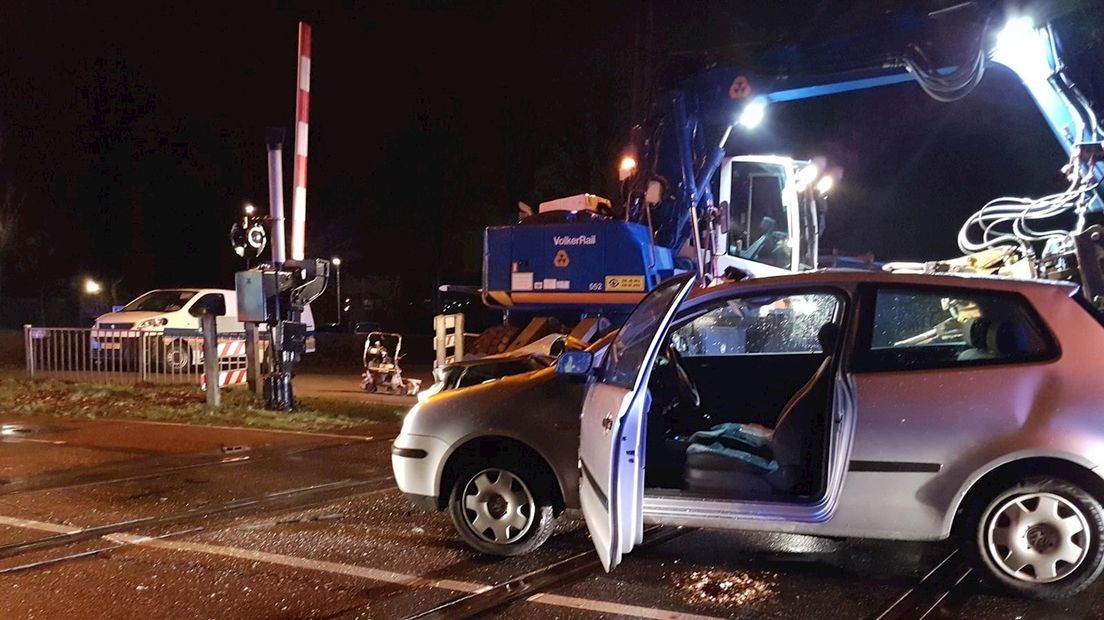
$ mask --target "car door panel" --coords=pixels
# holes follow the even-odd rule
[[[642,536],[643,468],[644,417],[649,401],[646,385],[663,334],[675,311],[694,283],[691,275],[675,277],[662,284],[643,300],[622,327],[607,356],[597,378],[590,385],[584,400],[580,422],[580,503],[587,526],[604,567],[611,571]]]

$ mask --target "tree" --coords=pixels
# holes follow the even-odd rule
[[[7,263],[7,255],[16,238],[15,234],[18,223],[21,208],[25,195],[17,190],[13,183],[5,182],[0,187],[0,232],[0,294],[3,289],[3,283],[4,267]]]

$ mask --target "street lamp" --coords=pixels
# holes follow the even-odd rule
[[[243,209],[246,216],[251,216],[255,213],[255,208],[253,204],[246,202]]]
[[[331,261],[336,270],[336,288],[337,314],[337,320],[336,325],[340,326],[342,322],[342,308],[341,283],[341,259],[338,257],[333,257]]]
[[[97,295],[101,293],[103,289],[101,284],[91,278],[85,278],[83,285],[83,290],[86,295]]]

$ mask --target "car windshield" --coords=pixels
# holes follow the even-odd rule
[[[123,308],[123,312],[173,312],[179,310],[193,297],[198,293],[194,290],[160,290],[146,293],[128,304]]]

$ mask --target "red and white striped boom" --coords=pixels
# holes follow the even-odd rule
[[[298,35],[296,120],[294,146],[292,223],[290,257],[294,260],[303,260],[305,256],[305,235],[309,109],[310,78],[311,68],[311,27],[307,24],[300,21]]]

